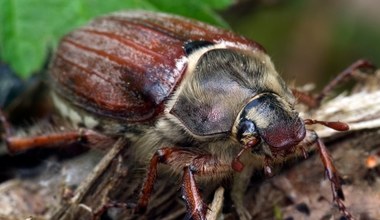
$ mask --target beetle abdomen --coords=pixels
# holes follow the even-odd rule
[[[158,13],[142,12],[121,12],[98,18],[88,25],[72,32],[63,38],[51,66],[51,75],[55,84],[54,88],[59,95],[76,105],[86,110],[99,115],[131,122],[152,120],[163,111],[163,101],[170,95],[181,79],[187,63],[183,46],[186,42],[197,40],[204,40],[217,43],[222,41],[245,45],[254,49],[263,49],[256,43],[231,33],[197,21]]]

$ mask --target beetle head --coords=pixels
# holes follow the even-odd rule
[[[304,123],[299,117],[297,112],[293,110],[287,102],[274,93],[266,92],[255,96],[247,103],[238,116],[235,123],[236,126],[235,131],[237,140],[245,146],[250,145],[250,143],[257,143],[257,140],[266,143],[269,147],[271,152],[286,150],[298,144],[302,140],[304,139],[306,131],[305,128]]]

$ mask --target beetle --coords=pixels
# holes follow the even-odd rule
[[[40,146],[57,145],[83,141],[96,145],[99,140],[114,140],[118,138],[128,138],[131,150],[135,152],[134,159],[147,166],[147,173],[135,211],[142,212],[146,209],[158,172],[158,164],[164,164],[175,173],[182,176],[182,195],[186,203],[188,215],[194,219],[205,219],[207,208],[197,187],[197,181],[217,180],[243,171],[247,166],[264,167],[267,173],[271,172],[271,165],[282,161],[289,156],[302,153],[313,145],[317,147],[328,178],[331,182],[333,198],[342,213],[348,218],[352,218],[343,203],[344,197],[338,173],[325,146],[314,131],[306,127],[311,124],[321,124],[340,131],[348,130],[348,125],[341,122],[329,122],[300,118],[295,106],[300,93],[291,90],[277,72],[265,49],[258,43],[236,34],[201,22],[178,16],[144,11],[115,12],[95,19],[87,25],[77,29],[63,37],[51,62],[49,70],[52,100],[61,115],[72,123],[77,130],[55,132],[29,137],[14,136],[3,112],[0,118],[5,130],[6,142],[10,152],[17,152]],[[314,103],[318,103],[338,82],[334,82]],[[343,74],[348,74],[364,64],[359,62]]]

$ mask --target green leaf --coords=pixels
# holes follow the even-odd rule
[[[106,1],[100,0],[0,0],[0,60],[10,64],[12,68],[24,78],[29,76],[34,72],[39,70],[47,57],[48,51],[55,47],[60,37],[74,28],[86,22],[96,16],[110,12],[127,9],[143,9],[164,11],[183,15],[214,24],[227,27],[227,25],[214,10],[224,8],[231,4],[233,0],[128,0],[110,0]]]
[[[220,10],[232,4],[232,0],[172,0],[149,0],[150,3],[162,11],[179,14],[188,17],[193,18],[216,25],[224,27],[228,27],[228,24],[213,10],[216,9]]]

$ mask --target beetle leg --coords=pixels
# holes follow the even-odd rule
[[[227,173],[231,171],[231,165],[226,163],[222,163],[218,158],[210,154],[205,154],[199,156],[192,160],[192,163],[188,166],[184,168],[183,182],[182,186],[182,190],[183,198],[186,202],[188,210],[188,214],[192,219],[197,220],[202,220],[206,219],[207,205],[203,201],[201,197],[195,181],[194,175],[201,176],[216,174]]]
[[[295,90],[297,89],[292,89],[293,94],[296,96],[299,101],[307,105],[312,108],[318,107],[324,98],[333,90],[348,79],[353,77],[356,70],[363,68],[375,69],[375,66],[373,64],[366,60],[360,59],[362,60],[358,60],[341,72],[332,80],[324,87],[320,93],[314,96],[311,95],[301,91]]]
[[[328,152],[326,147],[322,141],[318,138],[317,141],[317,145],[319,152],[320,157],[325,168],[326,176],[327,176],[331,183],[331,187],[333,196],[333,201],[338,205],[339,209],[344,216],[348,219],[353,219],[353,217],[349,211],[347,209],[343,202],[345,198],[344,199],[344,195],[339,175],[332,161],[331,157]]]
[[[18,137],[6,132],[5,137],[5,142],[10,153],[16,153],[21,152],[39,147],[43,148],[52,147],[63,146],[67,146],[71,144],[80,143],[86,144],[90,147],[99,148],[103,147],[113,141],[112,138],[103,135],[99,133],[92,130],[86,129],[78,129],[80,130],[68,131],[56,132],[45,134],[38,135],[27,137]]]
[[[66,146],[71,144],[83,142],[94,142],[93,139],[101,139],[104,137],[98,133],[91,130],[86,130],[82,129],[77,131],[69,131],[65,132],[55,133],[31,137],[10,137],[6,139],[6,141],[8,146],[8,150],[13,153],[15,152],[19,152],[35,148],[36,147]]]
[[[168,156],[171,156],[172,152],[172,148],[166,147],[167,148],[162,148],[157,151],[156,152],[151,159],[149,169],[141,191],[139,199],[137,205],[135,209],[135,212],[140,213],[144,213],[146,210],[149,200],[150,197],[153,190],[154,183],[156,179],[157,175],[157,167],[159,162],[162,163],[167,163],[166,161]]]
[[[293,94],[296,98],[298,102],[302,103],[311,108],[315,108],[319,106],[320,104],[315,98],[314,96],[306,92],[298,90],[299,89],[292,88],[291,90]]]
[[[319,155],[324,166],[326,175],[329,180],[331,184],[332,193],[333,197],[333,201],[337,204],[341,213],[348,219],[353,219],[353,217],[346,207],[343,202],[344,200],[344,195],[339,174],[325,145],[315,132],[311,130],[307,130],[307,134],[303,142],[300,143],[300,147],[309,147],[315,143],[319,152]]]
[[[336,76],[333,80],[328,83],[316,97],[317,102],[321,102],[325,96],[338,86],[338,85],[342,83],[348,78],[350,78],[354,76],[354,72],[359,69],[364,68],[376,69],[375,68],[373,64],[366,60],[360,59],[362,60],[358,60],[352,64]]]
[[[186,203],[188,211],[187,214],[187,219],[202,220],[206,220],[207,206],[203,201],[201,197],[200,193],[197,187],[194,176],[194,172],[190,166],[186,166],[184,169],[182,188],[182,196]]]
[[[110,142],[113,142],[112,138],[108,137],[97,132],[89,129],[84,129],[61,131],[49,132],[46,134],[38,134],[30,136],[17,136],[15,135],[11,125],[8,121],[3,111],[0,108],[0,125],[2,125],[4,131],[3,138],[5,142],[10,153],[16,153],[21,152],[39,147],[46,148],[46,147],[67,146],[71,144],[80,143],[89,143],[88,147],[101,148],[103,144],[108,146]]]
[[[3,128],[4,132],[4,136],[5,138],[11,136],[12,134],[12,128],[10,124],[6,118],[6,117],[3,111],[0,108],[0,122]]]
[[[147,207],[151,193],[152,193],[155,180],[157,176],[157,167],[159,163],[167,164],[173,168],[178,168],[182,167],[183,171],[183,176],[182,191],[183,197],[186,202],[190,217],[196,220],[199,219],[205,219],[207,208],[203,202],[200,194],[197,188],[194,175],[202,176],[210,174],[225,173],[232,171],[231,164],[223,163],[213,156],[211,154],[192,152],[182,148],[174,148],[166,147],[158,150],[153,156],[150,162],[150,166],[148,172],[147,177],[143,185],[140,197],[135,211],[140,213],[145,211]]]

